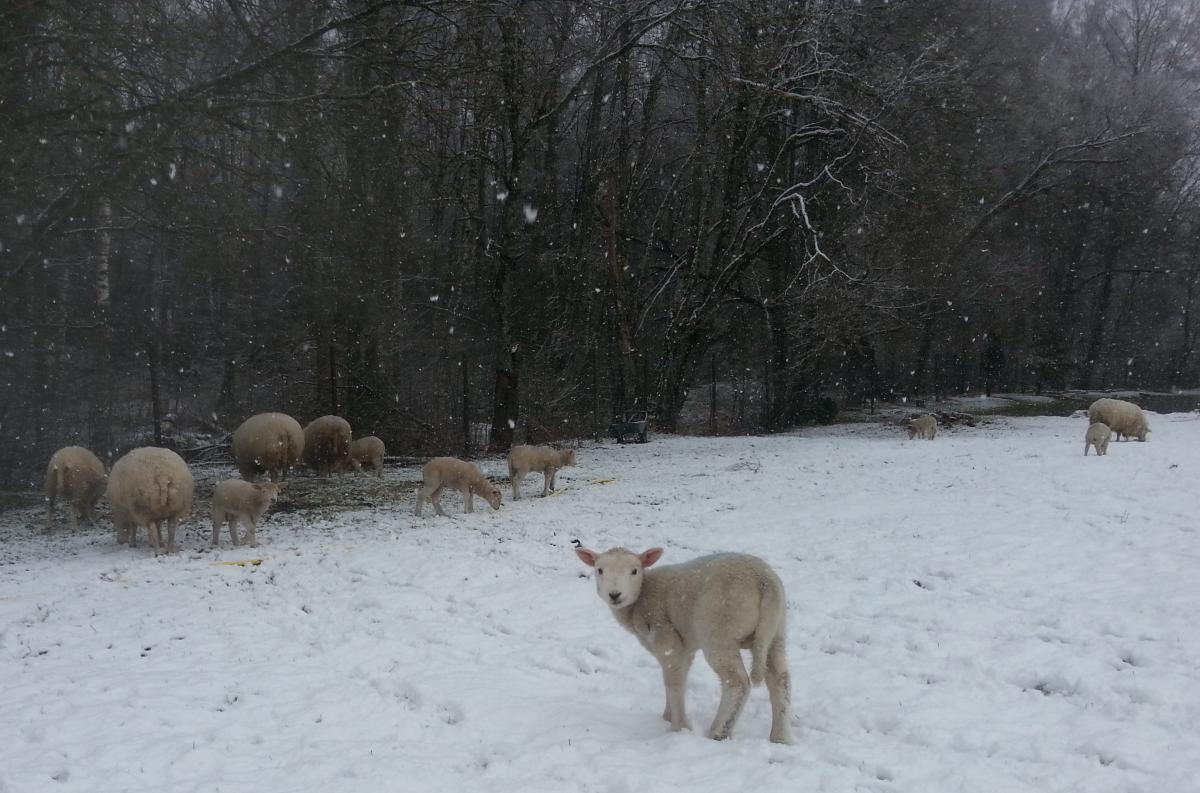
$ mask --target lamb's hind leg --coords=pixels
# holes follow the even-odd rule
[[[542,496],[544,497],[548,496],[552,488],[551,484],[553,475],[552,472],[553,469],[547,468],[544,472],[544,484]]]
[[[176,532],[178,524],[178,518],[170,518],[167,522],[167,533],[168,537],[167,542],[167,553],[174,553],[176,550]]]
[[[772,714],[772,725],[769,739],[776,743],[791,744],[790,727],[791,697],[790,676],[787,666],[784,638],[780,636],[775,639],[768,651],[765,672],[765,682],[769,692]]]
[[[709,737],[715,740],[723,740],[730,737],[734,726],[744,706],[750,690],[750,681],[740,654],[739,648],[736,644],[711,648],[704,651],[705,659],[721,681],[722,693],[716,716],[709,731]]]

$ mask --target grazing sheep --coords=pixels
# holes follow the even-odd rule
[[[1136,437],[1138,441],[1145,441],[1150,429],[1145,415],[1139,406],[1131,402],[1108,398],[1101,398],[1092,403],[1088,410],[1089,421],[1093,423],[1104,423],[1116,434],[1118,442],[1123,435],[1127,438]]]
[[[342,417],[327,415],[311,421],[304,429],[304,459],[319,475],[326,476],[335,471],[339,472],[352,466],[349,459],[352,434],[350,424]]]
[[[909,419],[906,423],[907,434],[910,440],[917,436],[923,439],[934,440],[937,430],[937,419],[933,416],[927,414],[914,419]]]
[[[1091,423],[1085,435],[1085,456],[1087,456],[1090,447],[1094,447],[1098,456],[1106,455],[1108,445],[1112,436],[1112,432],[1110,428],[1107,424],[1101,422]]]
[[[257,547],[256,534],[257,523],[287,486],[286,482],[258,484],[232,479],[219,482],[214,491],[212,511],[213,528],[212,545],[218,547],[220,528],[228,521],[232,545],[247,544]],[[240,542],[237,533],[238,522],[244,522],[248,527]]]
[[[294,418],[282,413],[271,412],[258,414],[246,419],[233,434],[232,451],[235,462],[243,479],[253,482],[264,471],[272,482],[286,479],[291,468],[300,460],[305,444],[305,435],[299,424]]]
[[[438,457],[429,461],[422,469],[422,487],[418,490],[415,514],[421,516],[423,503],[427,498],[431,502],[437,515],[445,515],[440,506],[440,494],[445,487],[457,489],[463,494],[465,513],[473,512],[473,494],[480,494],[496,511],[501,507],[502,494],[475,465],[452,457]]]
[[[46,519],[48,532],[53,531],[55,499],[60,496],[67,500],[70,524],[73,529],[78,528],[78,516],[82,515],[90,523],[94,523],[94,507],[103,494],[106,486],[106,477],[104,465],[91,451],[79,446],[70,446],[55,451],[48,464],[45,479],[44,490],[47,506]]]
[[[521,498],[519,487],[520,480],[530,472],[540,472],[544,474],[543,497],[555,489],[557,472],[561,467],[572,466],[576,463],[574,450],[558,450],[548,446],[527,446],[519,445],[512,447],[508,456],[508,469],[513,491],[514,501]]]
[[[364,467],[370,467],[379,477],[383,477],[383,462],[385,454],[385,446],[382,440],[375,436],[367,436],[353,441],[350,446],[348,461],[350,466],[355,470],[360,470]]]
[[[112,508],[118,542],[135,545],[137,528],[146,526],[149,540],[157,555],[163,548],[160,532],[161,526],[165,522],[167,529],[166,553],[174,552],[176,529],[179,521],[191,513],[194,491],[194,479],[186,463],[179,455],[168,449],[153,447],[142,447],[131,451],[115,462],[109,477],[106,496]]]
[[[708,736],[719,741],[729,737],[753,685],[766,681],[772,708],[771,742],[790,743],[790,679],[785,657],[786,599],[782,582],[768,564],[760,558],[742,554],[716,554],[646,572],[664,553],[659,547],[637,554],[620,547],[600,553],[577,547],[578,558],[596,570],[596,589],[618,622],[635,636],[661,665],[666,692],[666,707],[663,714],[674,732],[689,727],[684,705],[686,680],[695,652],[700,650],[722,684],[722,697]],[[752,667],[748,677],[739,651],[751,649]]]

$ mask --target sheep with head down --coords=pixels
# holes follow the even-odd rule
[[[44,492],[47,508],[46,519],[48,532],[53,531],[55,500],[62,496],[68,503],[69,520],[72,528],[78,528],[78,516],[82,515],[90,523],[94,522],[94,507],[103,495],[106,487],[106,477],[104,465],[97,456],[87,449],[79,446],[68,446],[55,452],[48,463],[44,485]]]
[[[508,457],[508,468],[515,501],[521,498],[519,486],[521,479],[530,473],[539,472],[544,476],[543,496],[548,496],[551,491],[555,490],[557,472],[560,468],[577,464],[574,450],[559,450],[549,446],[534,446],[518,445],[511,448]]]
[[[239,472],[246,481],[252,482],[261,474],[266,473],[272,482],[285,480],[290,470],[301,458],[305,444],[305,434],[297,421],[289,415],[276,412],[255,414],[244,421],[235,431],[232,438],[232,453]]]
[[[1119,441],[1123,435],[1126,439],[1135,438],[1139,441],[1145,441],[1150,430],[1146,416],[1139,406],[1129,401],[1107,398],[1102,398],[1093,402],[1088,409],[1088,418],[1091,423],[1105,423],[1116,435]]]
[[[772,708],[771,742],[790,743],[790,679],[786,661],[786,599],[781,579],[762,558],[743,554],[717,554],[650,570],[665,551],[655,547],[639,554],[620,547],[600,553],[581,547],[575,550],[580,560],[594,569],[598,594],[620,625],[630,631],[660,664],[666,691],[666,706],[662,716],[675,732],[689,727],[685,706],[686,679],[696,651],[700,651],[721,682],[722,696],[708,736],[718,741],[729,737],[753,685],[766,682]],[[752,665],[748,676],[741,655],[741,649],[751,649]]]
[[[352,468],[350,460],[350,450],[352,435],[350,424],[342,417],[331,415],[326,415],[313,420],[303,429],[304,441],[304,460],[313,468],[316,473],[322,476]]]
[[[106,497],[110,504],[119,542],[135,546],[137,529],[145,526],[156,555],[165,549],[167,553],[175,552],[175,536],[178,522],[190,514],[194,495],[194,479],[185,461],[173,451],[156,447],[140,447],[129,452],[115,462],[109,477]],[[164,524],[168,534],[165,548],[160,535]]]
[[[415,513],[418,517],[422,514],[423,503],[427,500],[431,502],[437,515],[445,515],[440,504],[440,495],[446,487],[459,490],[462,494],[464,502],[464,512],[473,513],[473,495],[480,494],[495,511],[500,508],[502,501],[502,494],[476,465],[453,457],[436,457],[422,467],[422,484],[417,494]]]

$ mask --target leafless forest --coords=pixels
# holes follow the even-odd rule
[[[400,452],[460,451],[595,433],[614,416],[644,408],[661,430],[675,428],[688,393],[715,382],[759,395],[732,430],[776,431],[866,399],[980,390],[1195,386],[1200,243],[1196,112],[1200,109],[1200,4],[1191,0],[6,0],[0,17],[0,484],[36,479],[54,447],[79,442],[109,456],[139,443],[214,443],[252,412],[281,409],[302,420],[335,412]]]

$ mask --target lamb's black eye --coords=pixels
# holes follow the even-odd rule
[[[603,569],[601,568],[597,568],[597,571],[598,575],[603,575]]]
[[[637,575],[637,569],[633,569],[631,574],[635,576]]]

